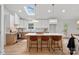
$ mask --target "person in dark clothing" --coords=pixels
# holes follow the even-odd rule
[[[73,35],[71,33],[71,38],[69,40],[67,47],[68,47],[70,51],[70,55],[73,55],[73,51],[75,51],[75,43],[74,39],[75,39]]]

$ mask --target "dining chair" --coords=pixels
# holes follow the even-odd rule
[[[30,43],[29,50],[30,53],[30,49],[33,48],[37,48],[37,53],[38,51],[38,37],[36,36],[30,36],[30,41],[29,45]]]
[[[43,48],[48,48],[49,52],[50,51],[49,42],[49,37],[47,36],[41,36],[41,50],[42,52]],[[47,47],[44,47],[45,46]]]

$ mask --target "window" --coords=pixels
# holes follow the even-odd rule
[[[35,5],[34,4],[30,4],[25,6],[24,5],[25,12],[29,15],[35,15]]]
[[[28,29],[34,29],[34,24],[33,23],[29,23],[28,25]]]

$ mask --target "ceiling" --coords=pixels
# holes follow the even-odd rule
[[[24,6],[28,5],[26,4],[6,4],[5,7],[9,10],[14,13],[14,12],[18,14],[21,18],[28,19],[44,19],[53,18],[66,19],[72,19],[79,18],[79,4],[56,4],[53,6],[50,4],[37,4],[35,7],[35,15],[30,16],[28,15],[27,14],[24,9]],[[22,10],[22,12],[17,12],[20,10]],[[48,11],[49,9],[49,13]]]

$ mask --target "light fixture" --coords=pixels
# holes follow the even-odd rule
[[[63,8],[62,13],[65,13],[67,11],[64,9]]]
[[[58,19],[54,18],[49,20],[49,24],[57,24],[57,20]]]
[[[37,4],[34,5],[37,6]]]
[[[49,24],[57,24],[57,19],[54,15],[54,6],[56,5],[52,4],[53,8],[53,18],[50,18],[49,20]]]
[[[17,11],[20,12],[22,12],[22,10]]]
[[[37,20],[32,20],[33,24],[34,23],[40,22]]]
[[[52,12],[50,11],[52,10],[48,10],[48,13]]]
[[[79,20],[78,19],[77,24],[79,24]]]

